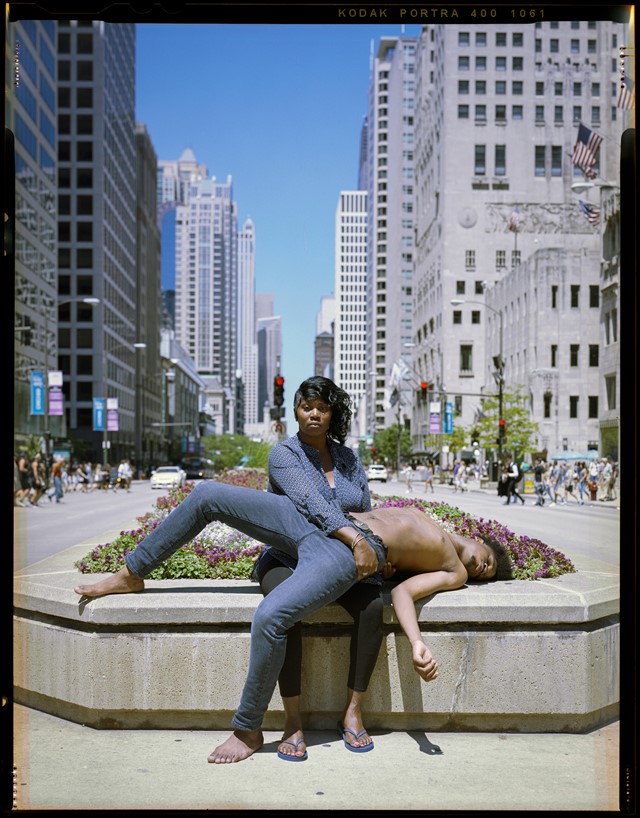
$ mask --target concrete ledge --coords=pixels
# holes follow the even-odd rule
[[[101,728],[133,728],[228,729],[247,670],[250,622],[261,595],[257,585],[244,581],[149,581],[141,594],[111,596],[80,603],[72,589],[81,576],[71,565],[88,550],[82,544],[14,575],[14,673],[16,702],[74,721]],[[551,580],[480,585],[435,595],[418,604],[421,631],[440,665],[439,679],[426,685],[412,669],[409,646],[395,618],[386,587],[385,636],[366,702],[367,725],[373,728],[585,733],[618,717],[619,691],[619,575],[585,571]],[[350,620],[340,606],[330,605],[304,623],[303,704],[309,729],[332,729],[344,705]],[[265,729],[280,729],[283,721],[282,703],[276,691],[264,724]]]

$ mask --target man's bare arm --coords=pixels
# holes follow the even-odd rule
[[[442,570],[415,575],[411,577],[394,587],[391,592],[391,598],[395,614],[411,644],[414,667],[418,673],[425,681],[429,681],[437,677],[438,665],[422,638],[418,622],[415,601],[437,592],[447,590],[453,590],[462,586],[467,578],[467,572],[461,564],[451,571]]]

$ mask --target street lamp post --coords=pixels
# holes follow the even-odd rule
[[[103,368],[104,398],[105,402],[103,424],[103,439],[102,443],[103,451],[103,467],[107,466],[107,451],[109,447],[108,434],[108,416],[107,405],[108,399],[107,394],[108,390],[107,377],[107,350],[105,345],[103,353]],[[138,351],[146,348],[146,343],[142,342],[134,342],[133,344],[125,343],[117,345],[109,351],[112,354],[120,348],[134,349],[136,353],[136,364],[134,410],[134,426],[137,430],[138,422],[138,412],[139,408],[138,401]]]
[[[503,411],[504,364],[503,349],[503,316],[501,311],[483,302],[475,301],[468,301],[465,299],[457,299],[453,298],[450,303],[455,306],[461,305],[467,303],[483,306],[497,315],[499,319],[499,355],[493,359],[497,372],[497,377],[495,376],[498,384],[499,416],[498,441],[498,463],[502,462],[504,438]]]

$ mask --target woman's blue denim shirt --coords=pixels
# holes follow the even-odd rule
[[[268,468],[269,479],[268,490],[274,493],[288,496],[301,513],[328,535],[343,527],[352,526],[345,513],[368,511],[372,509],[369,487],[364,469],[357,455],[349,448],[329,439],[328,444],[334,467],[335,496],[322,469],[319,452],[313,447],[302,442],[297,434],[272,447],[269,455]]]

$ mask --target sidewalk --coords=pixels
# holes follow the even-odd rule
[[[14,724],[17,810],[267,810],[350,810],[577,811],[619,811],[619,726],[617,722],[586,735],[550,734],[372,732],[375,749],[362,755],[346,751],[336,732],[311,731],[307,734],[309,759],[300,763],[283,762],[275,755],[280,733],[266,732],[264,748],[246,761],[227,765],[207,764],[207,755],[228,736],[228,732],[153,730],[95,730],[17,705]]]

